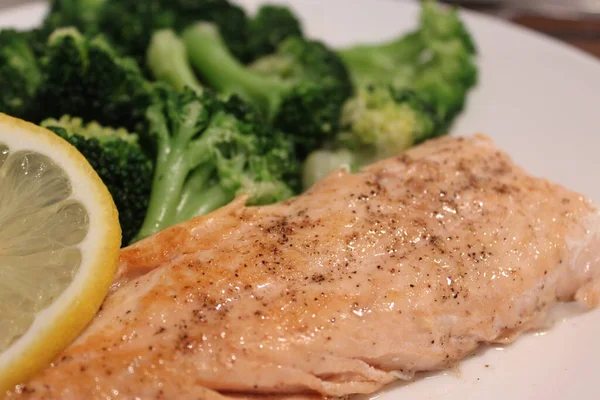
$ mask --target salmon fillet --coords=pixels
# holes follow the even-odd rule
[[[281,204],[262,207],[245,207],[243,197],[214,213],[180,224],[123,250],[117,279],[99,314],[77,341],[37,377],[6,394],[6,398],[41,399],[315,399],[373,392],[396,379],[411,379],[416,372],[444,369],[472,353],[480,344],[512,341],[523,332],[539,326],[552,303],[577,300],[592,307],[598,305],[600,284],[600,214],[583,196],[524,173],[484,135],[472,137],[435,139],[396,157],[375,164],[356,174],[334,172],[306,193]]]

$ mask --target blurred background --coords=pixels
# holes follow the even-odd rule
[[[490,14],[512,21],[522,26],[527,27],[551,36],[568,43],[600,58],[600,0],[445,0],[444,2]]]
[[[551,36],[568,43],[600,58],[600,0],[442,0],[446,3],[452,4],[500,17]],[[25,3],[44,0],[0,0],[0,8],[13,6]],[[401,1],[411,1],[409,0],[397,0]]]

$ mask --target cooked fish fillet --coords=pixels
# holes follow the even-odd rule
[[[119,275],[98,316],[72,346],[36,378],[7,394],[8,398],[47,399],[210,399],[243,398],[301,399],[331,397],[372,392],[397,379],[410,379],[415,372],[443,369],[469,355],[482,343],[507,342],[541,323],[548,308],[556,302],[578,300],[594,307],[598,303],[600,274],[600,214],[585,197],[524,173],[485,136],[436,139],[396,157],[372,165],[356,175],[335,172],[306,193],[281,204],[263,207],[244,207],[242,198],[215,213],[175,226],[122,251]]]

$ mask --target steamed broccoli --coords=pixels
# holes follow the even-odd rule
[[[172,29],[179,32],[191,24],[200,21],[207,21],[215,23],[222,30],[224,39],[233,53],[242,59],[247,59],[248,21],[246,14],[242,9],[226,0],[198,0],[194,1],[186,0],[105,0],[106,4],[101,11],[100,26],[102,33],[108,37],[114,45],[118,46],[124,54],[133,56],[143,67],[147,48],[151,38],[155,31],[163,29]]]
[[[418,143],[440,134],[440,125],[433,107],[424,100],[414,91],[406,89],[399,89],[389,86],[371,86],[360,89],[359,93],[345,104],[342,116],[341,130],[338,136],[337,141],[346,147],[363,153],[364,157],[368,159],[377,160],[395,155]]]
[[[354,82],[359,87],[357,95],[346,102],[343,109],[340,131],[328,145],[310,155],[303,166],[303,184],[306,189],[334,169],[343,168],[353,171],[364,165],[399,153],[411,146],[431,138],[447,133],[450,126],[463,107],[469,90],[476,84],[477,70],[474,62],[475,48],[472,40],[454,8],[448,11],[434,2],[426,1],[422,7],[419,29],[390,42],[377,45],[360,45],[338,51],[348,67]]]
[[[35,42],[37,38],[30,32],[23,32],[6,29],[0,31],[0,85],[1,89],[0,98],[0,112],[21,118],[26,117],[30,109],[34,106],[33,101],[42,78],[38,60],[35,53]]]
[[[152,162],[141,149],[138,143],[138,136],[123,129],[106,128],[94,122],[86,124],[79,118],[64,116],[58,120],[50,119],[43,121],[41,125],[46,127],[65,139],[81,152],[101,178],[111,194],[119,213],[119,219],[123,234],[123,245],[128,244],[139,229],[146,213],[152,178]]]
[[[358,94],[345,104],[342,116],[341,130],[330,147],[313,152],[305,162],[303,174],[303,184],[306,189],[333,170],[343,168],[354,171],[369,163],[395,155],[425,140],[443,133],[442,126],[433,107],[412,90],[395,88],[388,85],[376,86],[372,85],[358,90]]]
[[[354,83],[358,87],[374,84],[391,84],[395,86],[404,86],[409,85],[415,73],[415,67],[426,50],[419,31],[407,34],[388,42],[376,44],[360,44],[338,50],[338,54],[343,60],[349,70]]]
[[[159,100],[148,109],[149,129],[157,145],[157,153],[154,179],[147,215],[137,238],[143,238],[178,222],[213,210],[227,203],[240,193],[249,194],[249,203],[260,204],[285,199],[294,193],[284,181],[285,174],[293,169],[294,159],[293,148],[284,137],[269,128],[250,110],[243,103],[234,98],[224,103],[207,93],[200,95],[189,89],[180,94],[158,88]]]
[[[66,27],[73,27],[87,34],[95,34],[99,32],[100,19],[107,0],[51,0],[50,5],[50,10],[45,19],[42,26],[43,31],[49,34],[57,28]]]
[[[182,91],[186,86],[200,93],[204,90],[202,86],[198,81],[193,70],[189,63],[187,52],[184,44],[174,31],[165,28],[154,33],[150,42],[147,54],[147,66],[156,80],[169,84],[178,91]]]
[[[249,29],[249,50],[253,59],[261,57],[274,52],[283,41],[290,37],[303,37],[303,30],[300,22],[290,9],[285,6],[266,4],[260,7],[257,13],[250,22]]]
[[[145,122],[145,111],[152,101],[152,85],[143,78],[136,63],[132,60],[118,57],[110,46],[100,38],[89,39],[83,36],[75,28],[62,28],[55,31],[50,37],[46,56],[42,65],[42,82],[39,86],[35,101],[35,110],[29,119],[33,121],[40,121],[49,117],[58,118],[64,115],[76,115],[86,121],[96,121],[106,126],[121,126],[131,131],[141,131]]]
[[[339,58],[322,43],[295,37],[289,38],[280,44],[276,53],[260,59],[247,68],[233,57],[221,39],[218,30],[213,24],[199,23],[183,32],[183,39],[186,45],[192,65],[198,70],[206,82],[218,90],[227,93],[235,93],[256,107],[275,127],[293,135],[300,154],[305,154],[318,147],[336,132],[343,103],[352,93],[352,87],[347,70]]]
[[[443,122],[443,129],[447,130],[455,118],[462,110],[469,90],[475,85],[477,78],[477,69],[474,63],[475,49],[473,41],[459,17],[456,9],[447,9],[430,0],[423,3],[420,19],[420,26],[417,31],[390,42],[378,45],[360,45],[338,51],[340,55],[348,67],[355,83],[360,86],[372,84],[390,84],[398,88],[412,88],[436,110],[437,115]]]
[[[312,152],[304,161],[302,175],[302,183],[304,191],[308,189],[317,182],[324,178],[330,173],[337,170],[342,169],[348,172],[356,172],[359,168],[359,161],[356,154],[347,148],[323,148]]]

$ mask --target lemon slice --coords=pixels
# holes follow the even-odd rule
[[[108,190],[83,156],[72,146],[51,132],[36,126],[0,113],[0,394],[31,377],[35,373],[46,366],[73,341],[95,315],[108,291],[117,265],[121,236],[116,208]]]

